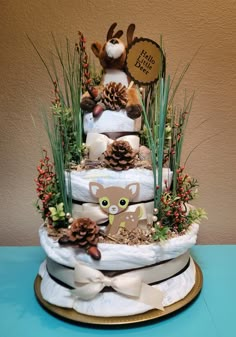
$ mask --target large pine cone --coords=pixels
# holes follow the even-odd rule
[[[130,169],[130,168],[134,167],[136,152],[132,148],[129,143],[129,142],[121,140],[117,140],[112,143],[108,145],[107,149],[104,153],[104,161],[106,165],[107,166],[113,169],[118,171]]]
[[[98,242],[99,232],[99,228],[96,224],[95,222],[88,218],[77,218],[79,219],[75,219],[68,230],[67,235],[65,235],[59,239],[59,243],[62,244],[68,244],[68,243],[79,246],[81,248],[85,248],[89,246],[96,246]]]
[[[104,88],[102,94],[102,102],[105,106],[107,109],[120,111],[118,110],[125,108],[128,100],[127,95],[127,88],[120,83],[110,82]]]

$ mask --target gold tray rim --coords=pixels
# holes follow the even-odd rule
[[[203,275],[200,266],[194,261],[196,269],[196,273],[195,284],[189,293],[184,298],[177,302],[173,304],[166,307],[164,311],[153,309],[144,313],[127,316],[111,317],[104,317],[92,316],[78,313],[73,309],[63,308],[49,303],[43,299],[40,288],[41,282],[41,277],[37,275],[34,282],[34,288],[35,294],[37,299],[44,309],[45,309],[50,313],[60,318],[73,323],[77,324],[82,323],[96,325],[122,325],[139,323],[162,318],[175,312],[185,307],[196,298],[199,294],[202,288],[203,282]]]

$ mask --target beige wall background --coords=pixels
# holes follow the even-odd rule
[[[167,72],[172,76],[178,66],[182,69],[201,45],[200,51],[193,62],[182,84],[182,92],[186,88],[189,93],[196,91],[195,100],[185,140],[184,159],[192,149],[205,140],[192,154],[186,168],[191,175],[197,178],[200,184],[199,197],[196,204],[206,209],[209,220],[202,223],[198,242],[204,244],[223,244],[236,243],[235,198],[236,185],[235,181],[236,151],[235,133],[236,127],[236,47],[235,43],[236,25],[236,2],[232,0],[148,1],[70,0],[0,0],[0,30],[1,38],[0,61],[0,121],[1,125],[0,138],[0,193],[1,197],[0,204],[1,211],[0,220],[0,245],[38,245],[38,228],[42,221],[33,206],[36,196],[33,178],[37,175],[36,166],[41,156],[40,145],[47,146],[47,139],[39,115],[41,105],[50,105],[51,84],[43,67],[28,41],[25,34],[29,35],[45,55],[52,45],[51,32],[55,34],[58,41],[63,41],[66,36],[73,42],[77,40],[77,31],[81,30],[88,39],[88,47],[95,40],[103,41],[108,28],[112,22],[118,22],[119,26],[125,30],[130,22],[136,23],[136,35],[150,38],[158,42],[162,33],[168,61]],[[31,115],[33,116],[37,129],[33,125]]]

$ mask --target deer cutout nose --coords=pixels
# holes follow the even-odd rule
[[[111,39],[109,42],[113,44],[118,44],[120,42],[116,39]]]
[[[109,208],[109,213],[114,215],[118,213],[119,209],[116,205],[111,205]]]

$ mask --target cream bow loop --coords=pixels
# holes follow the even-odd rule
[[[103,134],[95,133],[91,132],[87,134],[86,142],[86,146],[90,147],[89,148],[89,159],[93,160],[97,160],[101,155],[107,148],[107,146],[113,142],[114,140],[110,139],[110,138]],[[119,140],[123,140],[128,141],[132,148],[137,151],[139,150],[139,137],[136,135],[126,135],[128,136],[123,136],[116,139]]]
[[[118,292],[128,296],[137,298],[140,296],[142,285],[142,281],[141,279],[137,277],[123,276],[118,276],[113,278],[111,283],[111,287]]]
[[[89,300],[93,299],[96,295],[100,293],[105,286],[112,287],[116,291],[121,294],[151,306],[151,307],[163,310],[162,302],[163,300],[163,293],[158,289],[148,285],[142,282],[141,278],[137,276],[129,276],[128,274],[112,277],[108,277],[98,270],[94,269],[83,263],[78,262],[75,266],[74,275],[74,283],[75,289],[71,291],[82,300]]]

